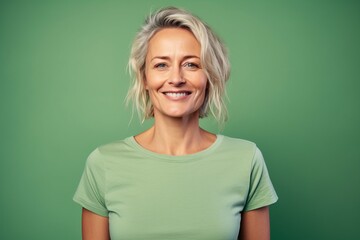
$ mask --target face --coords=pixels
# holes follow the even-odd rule
[[[199,114],[199,110],[204,101],[207,83],[207,78],[203,69],[202,69],[200,56],[201,50],[200,45],[192,33],[184,29],[178,28],[167,28],[161,30],[154,35],[149,42],[148,50],[146,58],[145,77],[145,86],[148,92],[154,108],[154,118],[162,116],[173,117],[194,117],[198,118]]]

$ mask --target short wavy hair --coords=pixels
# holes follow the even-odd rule
[[[208,84],[203,105],[200,108],[200,118],[206,117],[209,111],[220,125],[226,121],[227,117],[227,111],[224,99],[226,95],[226,91],[225,84],[229,77],[230,73],[230,65],[226,48],[220,39],[211,29],[208,25],[192,14],[182,9],[174,7],[167,7],[158,10],[147,17],[142,27],[137,34],[133,42],[128,66],[132,80],[126,99],[127,104],[132,101],[134,110],[136,109],[142,122],[146,119],[154,117],[153,106],[145,86],[145,67],[149,41],[160,30],[166,28],[181,28],[190,31],[201,45],[201,63],[208,80]]]

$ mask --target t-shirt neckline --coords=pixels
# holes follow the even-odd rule
[[[173,155],[162,154],[154,152],[145,148],[142,146],[136,141],[134,136],[131,136],[125,139],[127,143],[138,151],[151,157],[155,159],[159,159],[167,161],[176,162],[185,162],[190,160],[199,159],[211,153],[220,145],[222,141],[224,136],[219,134],[216,134],[216,140],[207,148],[198,152],[190,154],[173,156]]]

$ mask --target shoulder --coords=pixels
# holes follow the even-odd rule
[[[125,139],[113,141],[105,144],[100,145],[90,152],[87,159],[87,165],[91,167],[98,168],[103,167],[104,163],[110,158],[117,157],[117,158],[129,152],[133,151],[133,148],[131,147],[130,140],[131,137]]]
[[[250,147],[250,148],[256,146],[256,144],[254,142],[247,140],[239,138],[231,137],[223,135],[218,135],[220,136],[224,139],[222,140],[228,144],[233,144],[237,146]]]
[[[124,152],[133,150],[133,148],[131,145],[132,137],[129,137],[122,140],[118,140],[114,141],[101,145],[97,147],[97,151],[102,155],[110,155],[122,153]]]
[[[257,171],[262,172],[265,167],[266,169],[266,166],[264,158],[261,151],[254,142],[253,142],[246,140],[237,138],[225,137],[224,135],[223,143],[223,147],[226,148],[226,152],[233,152],[233,156],[237,156],[238,160],[240,158],[242,163],[246,163],[249,168],[252,171]]]
[[[245,155],[251,158],[253,157],[258,149],[256,144],[255,143],[245,139],[229,137],[228,136],[220,135],[222,138],[222,142],[221,147],[223,151],[231,152],[236,153],[241,155]]]

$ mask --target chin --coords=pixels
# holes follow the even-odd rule
[[[197,111],[183,111],[176,110],[172,111],[162,111],[155,114],[155,118],[157,115],[158,117],[163,116],[169,117],[172,118],[189,118],[194,117],[198,115]]]
[[[167,116],[175,118],[189,118],[194,117],[198,115],[197,112],[171,112],[173,113],[168,113]]]

